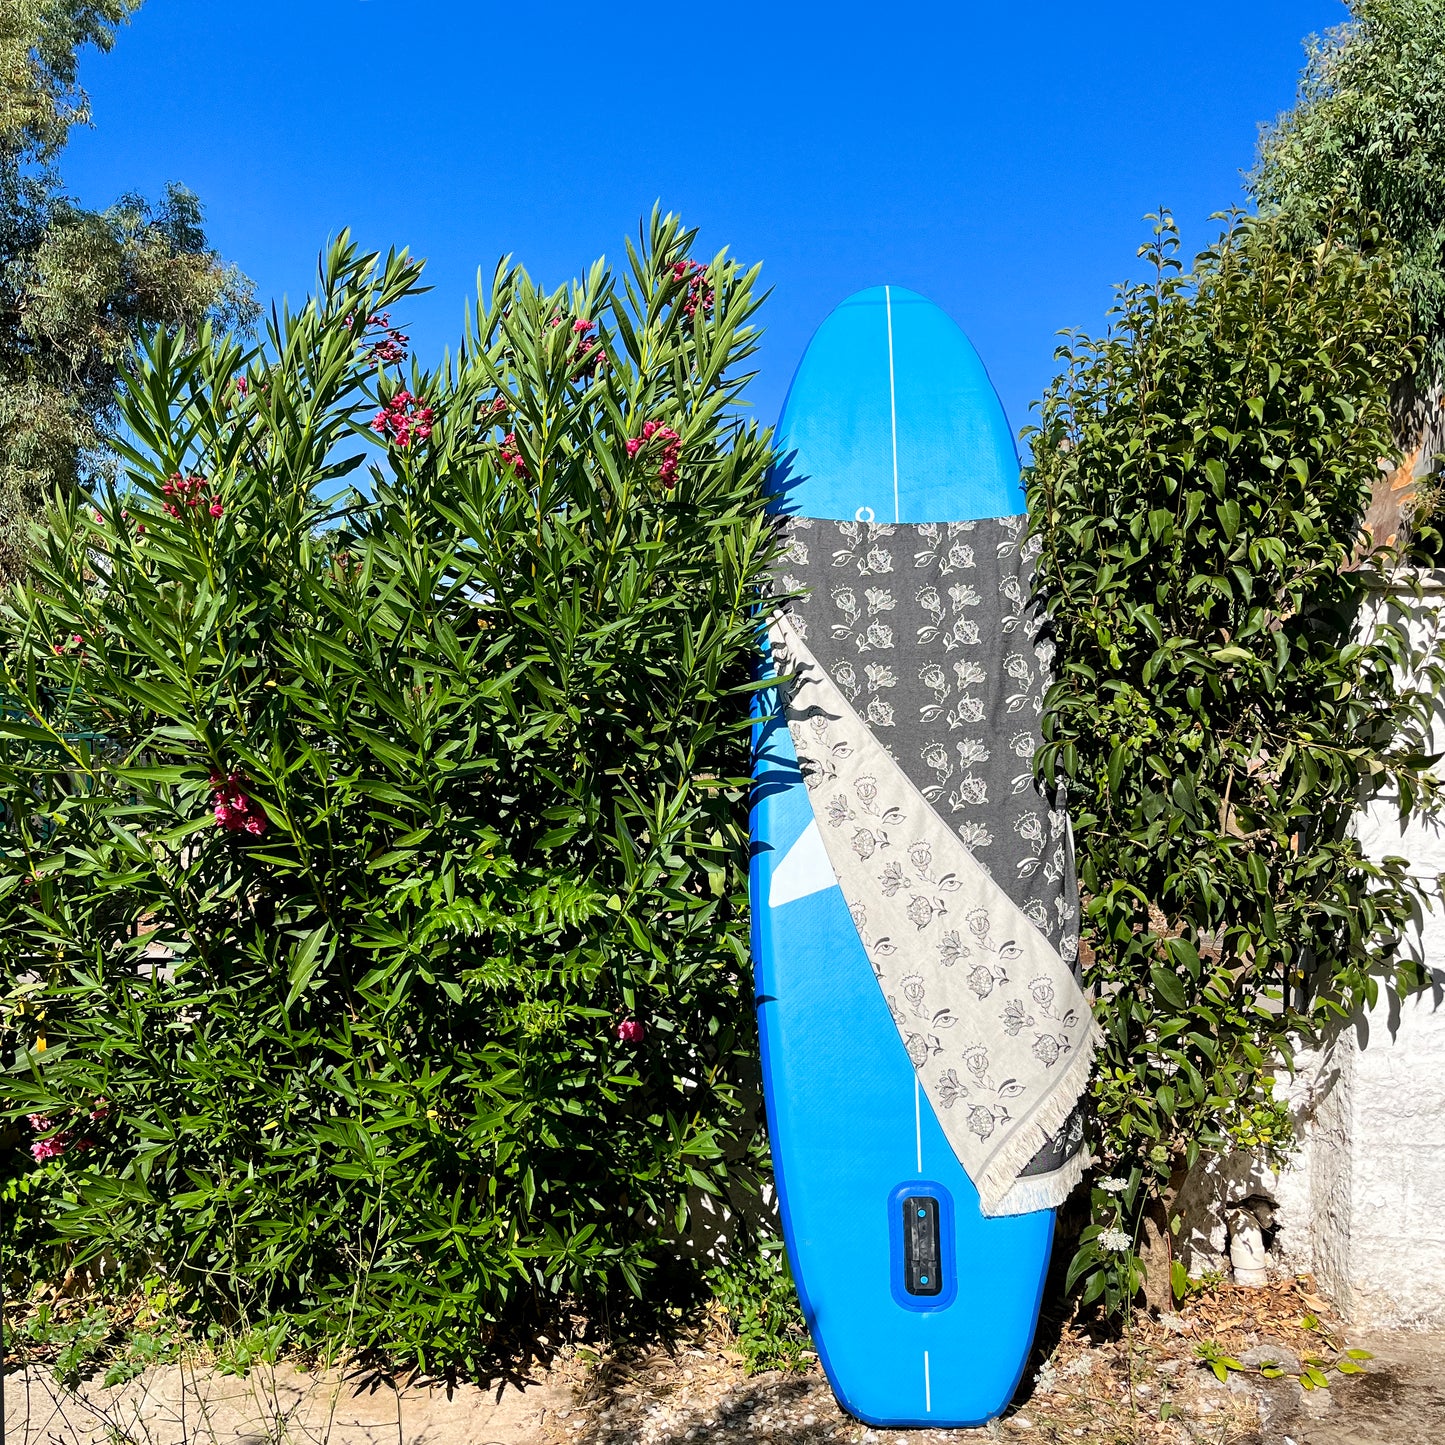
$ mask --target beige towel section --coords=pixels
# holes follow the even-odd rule
[[[1078,1182],[1087,1161],[1077,1153],[1053,1173],[1018,1175],[1065,1124],[1087,1084],[1099,1033],[1073,972],[1031,920],[1013,903],[883,748],[813,656],[786,615],[772,617],[768,628],[778,671],[793,678],[784,688],[784,707],[824,846],[906,1051],[949,1143],[977,1189],[985,1215],[1011,1214],[1058,1206]]]

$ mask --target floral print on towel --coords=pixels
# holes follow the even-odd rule
[[[988,1213],[1020,1212],[1059,1204],[1080,1174],[1078,1104],[1097,1034],[1073,971],[1077,903],[1065,814],[1043,797],[1033,778],[1032,759],[1048,658],[1030,612],[1021,518],[928,527],[806,520],[791,523],[809,560],[799,563],[795,545],[782,589],[808,594],[773,617],[770,632],[778,672],[792,676],[784,688],[785,713],[823,840],[868,959],[920,1084]]]

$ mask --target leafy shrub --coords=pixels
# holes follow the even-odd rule
[[[1334,241],[1298,253],[1276,225],[1241,217],[1182,275],[1175,229],[1166,216],[1143,252],[1156,268],[1153,282],[1122,288],[1107,337],[1074,336],[1059,354],[1067,367],[1043,399],[1027,490],[1059,656],[1038,765],[1066,776],[1078,839],[1087,977],[1106,1036],[1091,1090],[1097,1145],[1105,1171],[1069,1279],[1117,1310],[1142,1283],[1141,1246],[1148,1246],[1151,1289],[1167,1288],[1172,1192],[1202,1151],[1242,1145],[1277,1153],[1288,1145],[1288,1118],[1271,1097],[1276,1070],[1290,1066],[1294,1047],[1376,997],[1381,976],[1409,989],[1422,979],[1395,951],[1422,895],[1402,858],[1371,863],[1348,828],[1363,792],[1389,785],[1406,813],[1435,788],[1419,748],[1440,670],[1413,657],[1388,578],[1373,564],[1350,570],[1370,481],[1393,448],[1389,395],[1418,358],[1388,260]]]
[[[103,1386],[110,1387],[126,1383],[154,1367],[174,1363],[181,1354],[181,1340],[165,1330],[141,1329],[129,1334],[102,1377]]]
[[[812,1340],[799,1303],[783,1243],[775,1239],[749,1248],[751,1241],[739,1240],[735,1255],[708,1272],[708,1282],[749,1375],[768,1370],[801,1370],[806,1356],[811,1350]]]
[[[73,1387],[100,1367],[112,1330],[111,1323],[104,1309],[96,1308],[75,1319],[56,1318],[48,1304],[42,1303],[18,1330],[6,1329],[6,1356],[13,1358],[17,1343],[27,1354],[32,1350],[48,1358],[49,1371],[55,1382]]]
[[[457,355],[437,374],[403,370],[406,339],[388,315],[420,284],[417,264],[334,247],[313,301],[275,316],[257,350],[220,335],[154,336],[124,381],[125,488],[57,504],[30,582],[7,601],[0,650],[13,703],[0,729],[0,931],[5,937],[5,1111],[21,1128],[5,1168],[26,1170],[37,1147],[63,1177],[44,1220],[4,1221],[39,1270],[49,1240],[80,1262],[107,1254],[124,1280],[163,1266],[198,1315],[220,1322],[287,1317],[297,1343],[334,1334],[435,1367],[475,1368],[496,1328],[572,1297],[639,1292],[687,1219],[688,1189],[719,1190],[753,1145],[739,1087],[755,1066],[745,930],[747,715],[754,587],[769,556],[760,489],[770,443],[738,410],[754,345],[755,270],[688,259],[693,234],[655,215],[620,280],[598,263],[581,283],[547,293],[516,268],[500,268]],[[326,497],[369,458],[370,492]]]

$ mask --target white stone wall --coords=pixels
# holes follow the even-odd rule
[[[1385,996],[1317,1055],[1302,1059],[1299,1074],[1286,1088],[1295,1113],[1300,1149],[1278,1178],[1239,1159],[1215,1166],[1212,1182],[1192,1185],[1198,1201],[1212,1195],[1212,1208],[1192,1210],[1191,1266],[1197,1270],[1217,1261],[1223,1241],[1218,1202],[1253,1193],[1277,1202],[1275,1252],[1284,1268],[1310,1270],[1351,1319],[1364,1326],[1384,1327],[1445,1327],[1445,908],[1437,900],[1409,941],[1434,974],[1433,989],[1402,1001]],[[1394,804],[1382,799],[1363,810],[1358,833],[1371,857],[1406,857],[1415,876],[1434,882],[1445,869],[1445,815],[1414,821],[1402,831]],[[1445,576],[1434,574],[1411,622],[1412,639],[1422,654],[1435,647],[1445,613]],[[1436,716],[1431,751],[1445,752],[1444,708]]]

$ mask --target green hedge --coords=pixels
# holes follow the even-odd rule
[[[1104,1171],[1069,1279],[1111,1310],[1125,1309],[1142,1283],[1160,1305],[1185,1281],[1172,1252],[1178,1189],[1202,1152],[1253,1150],[1277,1161],[1290,1147],[1290,1114],[1273,1090],[1300,1045],[1313,1044],[1388,987],[1409,992],[1427,981],[1400,944],[1435,880],[1413,876],[1407,859],[1371,860],[1351,825],[1362,800],[1382,788],[1397,796],[1402,817],[1439,796],[1428,731],[1445,670],[1412,645],[1405,622],[1413,601],[1411,579],[1387,555],[1361,563],[1361,522],[1371,482],[1394,449],[1390,395],[1420,355],[1387,248],[1370,255],[1339,240],[1300,251],[1278,222],[1238,216],[1186,274],[1173,221],[1165,214],[1142,252],[1154,276],[1120,289],[1106,336],[1071,335],[1041,408],[1028,491],[1044,598],[1057,637],[1057,680],[1046,700],[1040,769],[1066,777],[1078,847],[1087,976],[1105,1036],[1090,1089],[1095,1152]]]
[[[745,935],[747,716],[752,597],[770,545],[761,502],[770,441],[738,409],[755,343],[756,271],[689,260],[692,234],[655,215],[619,279],[599,263],[581,283],[546,293],[518,269],[500,268],[457,354],[438,373],[404,372],[406,340],[389,317],[419,285],[420,266],[336,245],[309,304],[276,316],[256,351],[223,336],[154,337],[124,380],[125,480],[120,490],[57,504],[31,582],[8,599],[0,626],[5,688],[22,706],[0,725],[3,1107],[9,1126],[2,1227],[27,1276],[108,1254],[124,1282],[160,1267],[194,1313],[214,1319],[285,1315],[296,1337],[336,1335],[435,1367],[475,1367],[495,1327],[567,1297],[645,1292],[695,1189],[718,1191],[755,1146],[742,1097],[756,1070]],[[365,465],[366,489],[337,493]]]

